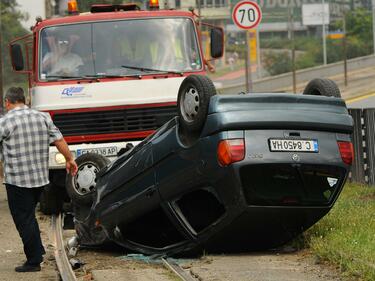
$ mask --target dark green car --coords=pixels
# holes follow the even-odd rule
[[[287,242],[311,226],[329,212],[339,195],[348,175],[353,156],[353,149],[350,137],[353,127],[353,122],[342,99],[338,97],[339,91],[331,80],[315,79],[307,86],[304,95],[284,94],[243,94],[228,96],[218,96],[212,83],[207,77],[189,76],[184,80],[179,91],[178,108],[179,116],[175,117],[138,145],[129,149],[114,161],[104,166],[96,176],[96,185],[94,191],[82,201],[79,197],[72,198],[75,206],[75,226],[79,240],[84,245],[95,245],[113,241],[131,250],[147,254],[168,255],[197,252],[205,249],[211,252],[244,251],[272,248]],[[83,161],[77,159],[79,165],[99,156],[88,154]],[[75,179],[67,177],[67,185]]]

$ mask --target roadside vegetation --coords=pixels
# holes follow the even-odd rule
[[[350,280],[357,280],[371,281],[375,280],[375,187],[369,187],[356,184],[347,184],[335,205],[329,214],[305,233],[302,238],[305,247],[310,248],[312,252],[320,259],[337,265],[344,275],[350,278]]]
[[[3,60],[3,77],[4,89],[11,86],[23,86],[26,90],[27,82],[27,74],[19,75],[13,72],[10,60],[8,43],[14,39],[20,37],[30,32],[21,26],[20,20],[28,16],[25,14],[18,11],[18,6],[16,0],[9,0],[7,1],[0,1],[0,15],[1,21],[0,28],[1,35],[0,50],[1,50],[0,54]]]
[[[373,53],[373,45],[372,16],[369,11],[363,8],[359,8],[352,11],[348,11],[345,16],[346,22],[346,32],[347,36],[346,47],[347,59],[369,55]],[[276,75],[292,71],[292,65],[291,52],[293,43],[285,34],[278,34],[268,35],[260,34],[261,62],[263,67],[269,75]],[[295,66],[297,70],[303,69],[316,66],[323,64],[323,51],[321,34],[310,31],[309,33],[295,33],[294,43],[296,54]],[[344,58],[344,43],[343,38],[332,39],[328,36],[326,41],[327,55],[327,63],[341,62]],[[230,54],[235,52],[240,55],[241,60],[244,60],[245,46],[242,39],[236,44],[227,39],[226,52]],[[335,19],[327,29],[331,32],[333,31],[339,33],[343,32],[343,19]],[[232,71],[228,68],[227,71]]]
[[[347,35],[347,59],[368,55],[373,54],[373,40],[368,40],[373,37],[372,26],[372,16],[369,11],[361,8],[348,12],[345,17],[346,21]],[[265,68],[271,75],[275,75],[292,71],[292,63],[291,56],[292,42],[287,38],[281,38],[274,37],[261,39],[260,45],[262,49],[270,49],[263,55],[262,62]],[[296,57],[296,70],[315,66],[323,64],[323,56],[322,41],[321,37],[315,36],[296,36],[294,44],[296,50],[300,53]],[[327,62],[332,63],[344,60],[344,50],[343,39],[328,39],[326,40],[327,54]],[[342,32],[343,28],[343,20],[337,20],[329,26],[329,31],[335,31]]]

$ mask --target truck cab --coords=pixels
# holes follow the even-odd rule
[[[206,63],[211,58],[220,58],[223,53],[223,32],[221,28],[210,26],[210,58],[204,58],[202,48],[200,31],[201,27],[194,11],[158,10],[154,0],[150,10],[141,10],[136,4],[110,5],[93,5],[90,12],[79,14],[74,1],[69,1],[69,16],[43,20],[38,18],[31,34],[24,37],[15,39],[10,45],[13,69],[18,72],[28,74],[30,103],[32,108],[49,113],[66,140],[72,153],[76,157],[88,152],[94,152],[106,156],[112,161],[128,143],[136,144],[176,115],[176,105],[178,89],[184,78],[192,74],[206,74]],[[44,213],[52,213],[61,208],[61,195],[57,194],[65,182],[65,158],[51,145],[50,150],[50,187],[43,194]]]

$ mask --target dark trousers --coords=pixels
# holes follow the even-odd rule
[[[39,227],[38,223],[35,216],[35,207],[39,200],[43,187],[33,188],[24,188],[13,185],[6,184],[6,187],[9,207],[13,220],[21,238],[24,246],[24,252],[27,258],[27,262],[30,264],[40,264],[43,260],[43,255],[45,254],[45,250],[42,244]]]

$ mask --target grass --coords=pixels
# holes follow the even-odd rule
[[[352,279],[356,279],[366,281],[375,280],[375,187],[370,187],[353,184],[347,184],[337,202],[329,214],[306,232],[303,237],[305,246],[310,248],[317,257],[335,264],[340,268],[344,275]]]

